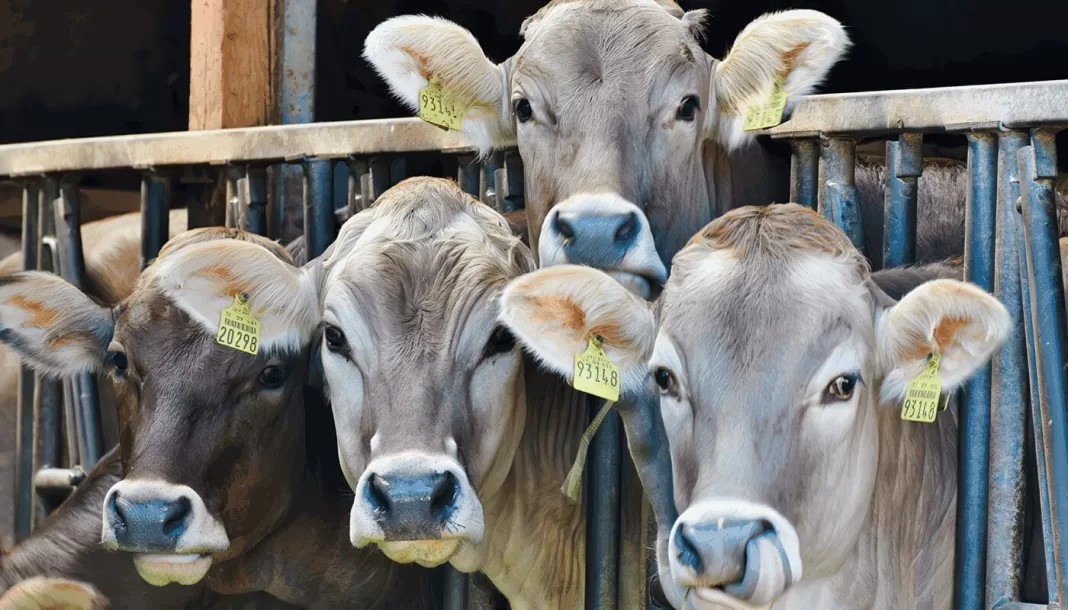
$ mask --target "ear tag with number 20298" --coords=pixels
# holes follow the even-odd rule
[[[611,401],[617,401],[619,397],[621,376],[618,367],[609,360],[603,349],[603,338],[599,336],[591,336],[586,351],[575,357],[574,378],[573,387],[577,390]]]
[[[928,363],[924,370],[919,374],[908,384],[901,412],[901,419],[908,421],[927,423],[934,423],[939,405],[942,387],[939,374],[940,354],[928,354]]]
[[[253,314],[248,304],[249,297],[247,293],[240,293],[234,296],[234,302],[228,307],[222,310],[219,323],[219,329],[216,339],[218,344],[253,355],[257,355],[260,342],[261,323]]]

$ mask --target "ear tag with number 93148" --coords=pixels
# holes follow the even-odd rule
[[[783,88],[784,84],[784,77],[779,74],[774,82],[770,98],[763,106],[752,108],[746,113],[743,122],[743,131],[752,131],[770,128],[781,124],[788,96]]]
[[[621,377],[618,367],[609,360],[603,349],[603,338],[599,336],[592,336],[585,351],[575,357],[574,378],[573,387],[577,390],[611,401],[617,401],[619,397]]]
[[[248,293],[240,293],[234,296],[234,302],[228,307],[222,310],[219,323],[219,329],[216,340],[218,344],[253,355],[257,355],[260,342],[261,323],[253,314],[248,304]]]
[[[461,131],[463,119],[466,109],[447,93],[436,78],[430,77],[427,86],[419,91],[419,118],[431,124],[446,130]]]
[[[928,354],[928,363],[924,370],[919,374],[908,384],[901,412],[901,419],[908,421],[927,423],[934,423],[939,407],[942,386],[939,374],[940,354]]]

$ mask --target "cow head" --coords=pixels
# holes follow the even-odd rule
[[[483,537],[483,508],[478,497],[502,486],[524,421],[522,357],[509,332],[496,324],[498,293],[508,280],[534,268],[532,257],[500,215],[466,195],[455,183],[440,179],[412,178],[390,189],[370,208],[345,223],[335,245],[316,264],[322,264],[323,343],[321,348],[322,368],[337,427],[342,468],[355,495],[350,524],[351,542],[356,546],[377,545],[393,560],[431,566],[446,562],[468,545],[477,545]]]
[[[168,244],[139,280],[132,294],[114,309],[107,309],[55,275],[36,272],[17,273],[0,279],[0,336],[40,373],[69,379],[80,373],[103,373],[111,383],[118,407],[121,453],[125,478],[110,489],[104,500],[102,542],[105,548],[132,552],[137,570],[148,583],[162,586],[173,581],[189,585],[202,579],[213,561],[237,556],[260,541],[285,516],[303,468],[304,422],[302,391],[307,346],[319,319],[313,282],[305,278],[276,244],[254,236],[213,228],[186,232]],[[221,314],[241,294],[247,295],[249,308],[261,325],[256,356],[216,343]]]
[[[898,420],[906,385],[927,366],[928,354],[940,353],[943,391],[953,391],[987,361],[1008,335],[1012,322],[1001,303],[975,286],[952,280],[935,280],[920,285],[895,303],[873,283],[865,260],[837,228],[809,209],[790,204],[737,209],[708,225],[674,258],[672,276],[655,306],[629,296],[596,270],[573,267],[568,278],[545,269],[509,284],[502,307],[507,312],[513,303],[533,303],[526,315],[507,318],[517,336],[555,370],[568,376],[582,338],[570,336],[564,324],[549,328],[528,322],[554,316],[528,297],[573,294],[576,286],[597,286],[573,301],[582,309],[629,309],[658,315],[659,328],[645,374],[654,380],[671,452],[675,502],[681,514],[659,546],[658,561],[666,592],[678,608],[684,595],[696,608],[768,606],[803,577],[817,579],[835,574],[855,548],[873,499],[882,433],[890,426],[928,426]],[[938,421],[951,445],[940,450],[954,452],[955,414],[945,413]],[[638,373],[624,377],[633,391],[641,391]]]
[[[643,295],[664,282],[667,262],[689,237],[712,218],[717,188],[715,175],[705,173],[707,147],[738,149],[753,139],[741,126],[748,111],[766,104],[779,77],[790,104],[814,89],[849,47],[842,25],[824,14],[807,9],[764,15],[743,30],[722,62],[707,55],[698,44],[706,11],[684,12],[671,0],[580,0],[550,3],[523,24],[524,43],[515,56],[497,65],[487,58],[470,32],[447,20],[422,16],[400,16],[382,23],[367,37],[364,54],[402,102],[418,109],[420,91],[432,78],[465,109],[463,133],[484,152],[515,136],[524,163],[526,204],[531,241],[542,267],[567,262],[604,269]]]

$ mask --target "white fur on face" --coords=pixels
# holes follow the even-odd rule
[[[341,290],[327,293],[323,323],[335,326],[344,332],[350,350],[349,357],[331,352],[324,339],[320,346],[324,377],[328,390],[338,438],[340,460],[343,472],[351,488],[355,487],[366,465],[366,458],[360,443],[359,431],[363,425],[365,393],[365,382],[364,371],[369,371],[376,356],[371,339],[371,331],[363,314],[352,300],[344,297]],[[372,437],[372,449],[378,444]]]

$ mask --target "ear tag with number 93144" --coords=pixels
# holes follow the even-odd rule
[[[939,407],[942,386],[939,374],[940,354],[928,354],[928,363],[924,370],[919,374],[908,384],[901,412],[901,419],[908,421],[927,423],[934,423]]]
[[[573,387],[577,390],[611,401],[617,401],[619,397],[621,377],[619,368],[609,360],[603,349],[603,338],[599,336],[592,336],[585,351],[575,357],[574,378]]]
[[[248,304],[248,293],[240,293],[234,296],[234,302],[228,307],[222,310],[219,323],[219,329],[216,340],[218,344],[253,355],[257,355],[260,342],[261,323],[253,314]]]
[[[419,118],[431,124],[446,130],[461,131],[463,119],[466,109],[447,93],[436,78],[430,77],[427,86],[419,91]]]

